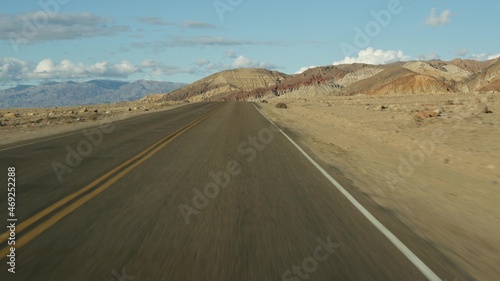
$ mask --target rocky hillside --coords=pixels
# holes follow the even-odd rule
[[[439,61],[441,60],[400,62],[384,65],[352,64],[318,67],[307,70],[300,74],[288,75],[278,72],[260,69],[240,69],[220,72],[166,95],[148,98],[154,100],[182,100],[197,101],[220,100],[249,100],[262,99],[269,95],[275,96],[288,95],[299,98],[315,96],[374,95],[392,95],[458,93],[471,93],[485,91],[500,91],[500,59],[487,61],[480,61],[456,59],[452,61]]]
[[[256,89],[262,88],[267,89],[272,89],[290,76],[279,72],[262,69],[238,69],[236,70],[228,70],[214,74],[175,91],[156,100],[187,100],[195,102],[199,101],[218,100],[242,93],[250,92]]]
[[[0,108],[28,108],[41,107],[72,106],[89,104],[110,103],[115,102],[136,100],[150,94],[170,92],[186,85],[181,83],[162,82],[141,80],[129,83],[129,82],[109,80],[94,80],[86,82],[80,83],[70,81],[59,83],[54,82],[36,86],[22,85],[12,88],[0,91]]]
[[[394,95],[416,94],[423,93],[437,93],[454,92],[456,91],[438,76],[422,74],[411,70],[403,66],[393,65],[372,76],[358,81],[350,85],[346,91],[348,95],[362,94],[371,95],[391,94]]]
[[[490,64],[490,65],[479,71],[473,74],[466,79],[465,84],[463,88],[470,91],[476,90],[481,91],[500,91],[500,59],[498,59]]]

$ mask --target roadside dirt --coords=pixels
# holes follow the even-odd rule
[[[299,137],[299,144],[309,148],[321,160],[341,169],[354,184],[378,204],[391,210],[417,234],[435,244],[438,249],[479,280],[496,280],[500,274],[500,167],[500,95],[448,95],[376,96],[293,98],[288,100],[285,96],[269,99],[269,104],[260,104],[265,114],[280,126],[296,133]],[[286,102],[288,109],[274,108],[278,102]]]
[[[268,99],[269,103],[260,105],[266,115],[280,126],[296,133],[299,137],[299,144],[309,148],[317,158],[338,168],[364,193],[380,205],[391,210],[417,234],[433,243],[438,249],[479,280],[496,280],[500,273],[500,161],[500,94],[462,95],[448,95],[375,96],[287,98],[285,96]],[[169,110],[184,103],[156,103],[133,102],[114,104],[38,109],[0,109],[0,145],[82,129],[104,122],[124,119],[158,110]],[[280,102],[286,102],[288,109],[278,109],[274,106]]]
[[[154,111],[163,110],[168,110],[180,106],[185,103],[176,102],[146,103],[138,101],[136,102],[126,102],[111,104],[47,108],[30,108],[0,109],[0,145],[1,145],[43,137],[50,136],[76,130],[81,130],[106,122],[118,121],[132,117],[150,113]]]

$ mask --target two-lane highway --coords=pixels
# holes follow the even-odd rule
[[[83,132],[32,143],[18,144],[13,148],[0,147],[0,182],[6,183],[8,166],[16,166],[16,213],[18,220],[16,232],[16,274],[9,273],[6,255],[9,251],[6,232],[1,234],[0,280],[366,280],[434,280],[447,279],[468,280],[465,274],[429,244],[414,234],[388,214],[379,210],[367,200],[359,198],[367,207],[418,260],[413,259],[371,221],[296,147],[250,103],[229,102],[192,104],[167,111],[102,126]],[[0,222],[7,225],[7,183],[0,200]],[[346,189],[355,193],[355,189],[342,183]]]

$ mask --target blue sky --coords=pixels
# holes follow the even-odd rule
[[[0,87],[4,88],[20,84],[33,84],[51,81],[105,79],[131,80],[146,79],[189,83],[221,70],[244,67],[261,67],[292,74],[311,66],[358,62],[380,64],[401,60],[470,58],[484,60],[498,57],[500,40],[498,34],[500,1],[421,0],[295,1],[274,0],[270,1],[257,0],[149,1],[113,0],[100,1],[92,0],[38,0],[34,1],[9,1],[0,11]]]

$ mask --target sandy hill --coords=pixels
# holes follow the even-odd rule
[[[460,68],[466,71],[473,73],[478,72],[484,69],[489,66],[493,63],[495,62],[495,60],[483,61],[469,60],[455,59],[453,60],[448,62],[444,62],[444,63],[448,65],[452,65]]]
[[[260,88],[271,88],[276,86],[289,76],[280,72],[263,69],[234,69],[220,72],[209,76],[177,90],[165,96],[159,100],[188,100],[194,102],[200,101],[219,100],[238,93],[247,92]]]
[[[369,66],[352,72],[348,74],[338,81],[338,83],[344,86],[348,86],[358,81],[369,78],[385,70],[381,67],[373,66]]]
[[[397,62],[385,65],[353,64],[323,66],[309,69],[300,74],[290,75],[263,69],[239,69],[220,72],[209,76],[164,96],[148,97],[148,99],[163,101],[170,100],[208,101],[213,100],[259,100],[268,97],[285,95],[295,98],[303,98],[317,96],[372,95],[442,94],[459,92],[470,93],[481,91],[500,91],[500,59],[485,61],[480,61],[456,59],[452,61],[443,61],[439,60],[423,61]]]
[[[480,88],[479,87],[479,91],[484,92],[488,92],[493,91],[500,92],[500,78],[497,78],[488,84]]]
[[[454,91],[454,89],[448,84],[438,77],[419,73],[409,69],[405,66],[393,65],[366,79],[362,79],[350,85],[346,90],[349,95],[361,94],[376,95],[384,94],[395,95],[405,94],[428,93],[434,93]],[[424,66],[424,69],[429,70],[427,66]]]
[[[256,96],[254,92],[247,93],[247,97],[257,96],[258,97],[265,95],[266,92],[278,96],[292,93],[298,97],[325,95],[341,95],[345,87],[352,83],[372,76],[383,70],[384,66],[375,67],[365,64],[347,64],[349,65],[327,66],[317,67],[306,70],[302,73],[293,75],[284,80],[273,89],[258,89]],[[240,93],[239,97],[243,97]]]
[[[408,69],[420,74],[448,80],[462,80],[472,74],[472,72],[463,69],[457,66],[453,65],[448,65],[440,63],[427,62],[423,61],[413,61],[405,64],[402,66]]]
[[[487,61],[488,66],[480,71],[473,74],[466,79],[462,89],[464,91],[484,91],[486,90],[493,91],[491,90],[500,91],[499,83],[500,75],[500,58],[496,60]]]

